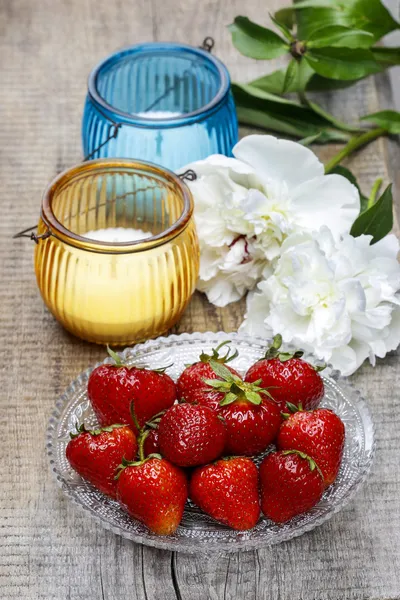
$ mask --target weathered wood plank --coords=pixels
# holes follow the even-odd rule
[[[0,541],[0,589],[2,598],[120,600],[130,597],[140,600],[270,599],[291,600],[394,599],[400,597],[400,509],[397,500],[400,490],[398,392],[399,357],[395,352],[374,370],[366,365],[353,380],[370,399],[377,425],[377,458],[370,481],[346,509],[321,528],[291,542],[269,550],[238,555],[195,557],[144,548],[123,540],[89,520],[67,501],[57,488],[49,472],[43,445],[44,430],[55,398],[79,372],[103,356],[103,349],[80,341],[63,331],[46,311],[37,292],[32,266],[32,247],[28,241],[10,241],[11,234],[37,221],[42,190],[54,174],[81,159],[80,121],[88,71],[97,61],[117,47],[145,40],[177,40],[198,45],[207,34],[216,38],[216,54],[227,64],[234,80],[249,80],[273,68],[271,64],[247,60],[233,49],[226,26],[237,13],[268,23],[268,14],[285,2],[257,0],[241,1],[139,0],[129,3],[118,0],[0,0],[0,54],[1,82],[0,174],[3,212],[0,222],[0,333],[2,343],[0,367],[3,480],[0,509],[3,536]],[[349,121],[390,101],[386,79],[364,82],[334,98],[324,97],[325,105]],[[209,306],[201,295],[196,295],[176,331],[236,329],[243,315],[243,302],[221,310]],[[350,161],[366,192],[377,175],[391,180],[398,162],[398,146],[381,139]],[[324,160],[335,151],[334,147],[316,148]]]

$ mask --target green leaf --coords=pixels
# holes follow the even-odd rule
[[[108,346],[107,347],[107,351],[109,355],[114,361],[116,366],[123,366],[123,364],[120,355],[114,351]]]
[[[289,42],[293,42],[295,39],[289,28],[287,27],[285,23],[281,22],[272,15],[270,14],[269,16],[275,25]]]
[[[376,47],[371,49],[371,51],[376,61],[381,65],[382,69],[386,68],[400,64],[400,47],[394,47],[391,48],[387,47]]]
[[[275,19],[290,29],[294,28],[295,21],[294,15],[295,16],[293,9],[292,8],[292,7],[286,7],[275,12]]]
[[[339,165],[330,171],[330,174],[338,174],[343,176],[347,179],[354,185],[355,185],[358,190],[360,197],[360,213],[364,212],[367,208],[369,199],[365,196],[362,192],[355,176],[350,170],[345,167]]]
[[[298,77],[299,63],[296,59],[293,58],[290,62],[287,68],[282,91],[283,94],[287,92],[291,85],[294,80]]]
[[[237,395],[234,393],[230,392],[225,395],[225,396],[220,402],[220,406],[225,406],[230,404],[237,400]]]
[[[295,2],[292,9],[295,13],[295,17],[298,28],[298,35],[300,39],[307,40],[311,34],[318,28],[326,26],[340,25],[355,29],[359,29],[371,33],[374,37],[376,41],[388,33],[399,28],[399,24],[394,20],[390,13],[385,7],[380,0],[326,0],[328,1],[314,4],[313,6],[306,1]],[[290,18],[288,12],[285,13],[286,19]]]
[[[232,373],[230,371],[227,367],[220,363],[216,361],[211,359],[209,363],[215,374],[222,379],[226,381],[233,381]]]
[[[229,389],[230,385],[228,382],[222,381],[218,379],[207,379],[203,378],[204,383],[208,386],[218,389],[223,389],[221,388],[226,387],[226,389]]]
[[[249,86],[255,87],[275,95],[279,95],[283,93],[285,79],[287,70],[281,69],[270,74],[254,80],[248,83]],[[306,89],[308,82],[315,74],[313,69],[309,66],[305,60],[300,60],[296,77],[291,82],[287,90],[287,91],[291,93],[304,91]]]
[[[278,57],[289,51],[289,45],[273,31],[263,27],[251,21],[246,17],[238,16],[229,27],[232,37],[233,44],[243,55],[257,59],[270,59]]]
[[[281,97],[275,96],[258,88],[247,85],[232,84],[232,89],[235,99],[239,121],[242,123],[288,135],[300,139],[321,133],[318,142],[325,143],[329,141],[349,141],[349,134],[335,129],[324,119],[307,107]]]
[[[371,33],[360,30],[351,29],[340,25],[333,25],[320,28],[316,30],[309,36],[306,44],[308,48],[322,48],[327,46],[332,47],[363,48],[369,48],[375,41],[374,37]]]
[[[282,91],[286,73],[286,69],[281,69],[262,77],[256,79],[249,82],[249,86],[258,88],[268,93],[277,95],[282,93]]]
[[[262,399],[260,395],[256,392],[250,391],[246,391],[245,394],[246,399],[253,404],[258,405],[262,403]]]
[[[351,80],[358,79],[369,74],[380,72],[381,68],[375,60],[370,50],[326,47],[327,48],[315,49],[307,52],[304,57],[313,69],[319,74],[325,77],[334,79]]]
[[[307,91],[323,92],[332,91],[343,89],[350,87],[359,81],[365,78],[364,77],[359,79],[353,80],[337,80],[325,78],[315,73],[310,79],[307,85]],[[382,66],[380,70],[383,70]]]
[[[363,120],[368,120],[385,129],[392,134],[400,134],[400,112],[395,111],[391,110],[386,110],[366,115],[360,118]]]
[[[389,33],[399,28],[399,23],[395,21],[388,10],[380,0],[346,0],[345,7],[348,5],[349,25],[355,28],[360,28],[373,34],[376,40],[378,40]],[[342,0],[335,0],[340,7]]]
[[[320,133],[310,136],[300,139],[299,142],[302,145],[307,147],[309,146],[316,141],[320,137],[321,133],[320,131]]]
[[[324,118],[332,124],[339,129],[350,132],[354,132],[358,133],[361,131],[359,127],[350,125],[336,118],[316,103],[307,99],[307,105],[317,114]]]
[[[393,208],[392,185],[390,184],[376,203],[367,210],[359,215],[352,227],[350,232],[352,236],[357,237],[363,234],[368,235],[372,235],[372,244],[376,243],[388,234],[391,230],[393,226]]]

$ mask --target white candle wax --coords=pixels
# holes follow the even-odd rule
[[[92,230],[84,233],[84,237],[94,240],[115,243],[131,242],[145,239],[150,237],[154,234],[151,232],[145,232],[139,229],[118,227],[116,228],[108,228],[96,230]]]
[[[149,111],[145,112],[146,111],[137,113],[139,117],[140,116],[145,118],[158,119],[165,119],[177,117],[182,115],[183,114],[179,112],[167,111]]]

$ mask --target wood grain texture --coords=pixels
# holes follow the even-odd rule
[[[87,75],[94,64],[108,53],[124,45],[151,40],[175,40],[198,45],[207,34],[216,38],[216,54],[226,63],[234,79],[246,81],[273,69],[272,65],[246,59],[233,50],[226,27],[238,13],[268,23],[268,14],[286,2],[267,0],[113,0],[0,0],[0,172],[2,213],[0,223],[0,321],[1,451],[2,479],[0,499],[0,595],[1,599],[48,600],[221,600],[378,600],[400,598],[400,481],[399,354],[393,353],[374,369],[365,365],[353,379],[370,401],[377,428],[377,454],[371,477],[349,506],[325,525],[302,537],[272,549],[229,556],[213,555],[201,558],[155,550],[130,543],[99,527],[65,500],[50,474],[44,449],[44,431],[55,399],[78,373],[104,356],[104,349],[79,341],[62,330],[44,308],[36,287],[32,262],[32,246],[28,240],[11,240],[11,235],[37,221],[42,191],[55,174],[81,159],[80,124]],[[391,103],[386,76],[361,83],[335,97],[323,97],[325,106],[349,121]],[[399,150],[396,141],[379,140],[349,161],[366,192],[378,175],[387,182],[398,177]],[[220,310],[207,304],[202,296],[196,295],[175,331],[235,330],[243,317],[244,302]],[[324,161],[337,149],[331,146],[316,149]]]

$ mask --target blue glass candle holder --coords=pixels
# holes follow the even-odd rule
[[[83,146],[85,158],[97,158],[114,157],[139,159],[156,163],[172,170],[176,170],[193,161],[205,158],[211,154],[218,153],[230,156],[233,147],[238,139],[238,126],[235,106],[230,87],[230,78],[226,67],[206,49],[172,43],[145,43],[126,48],[104,59],[90,74],[82,128]]]

